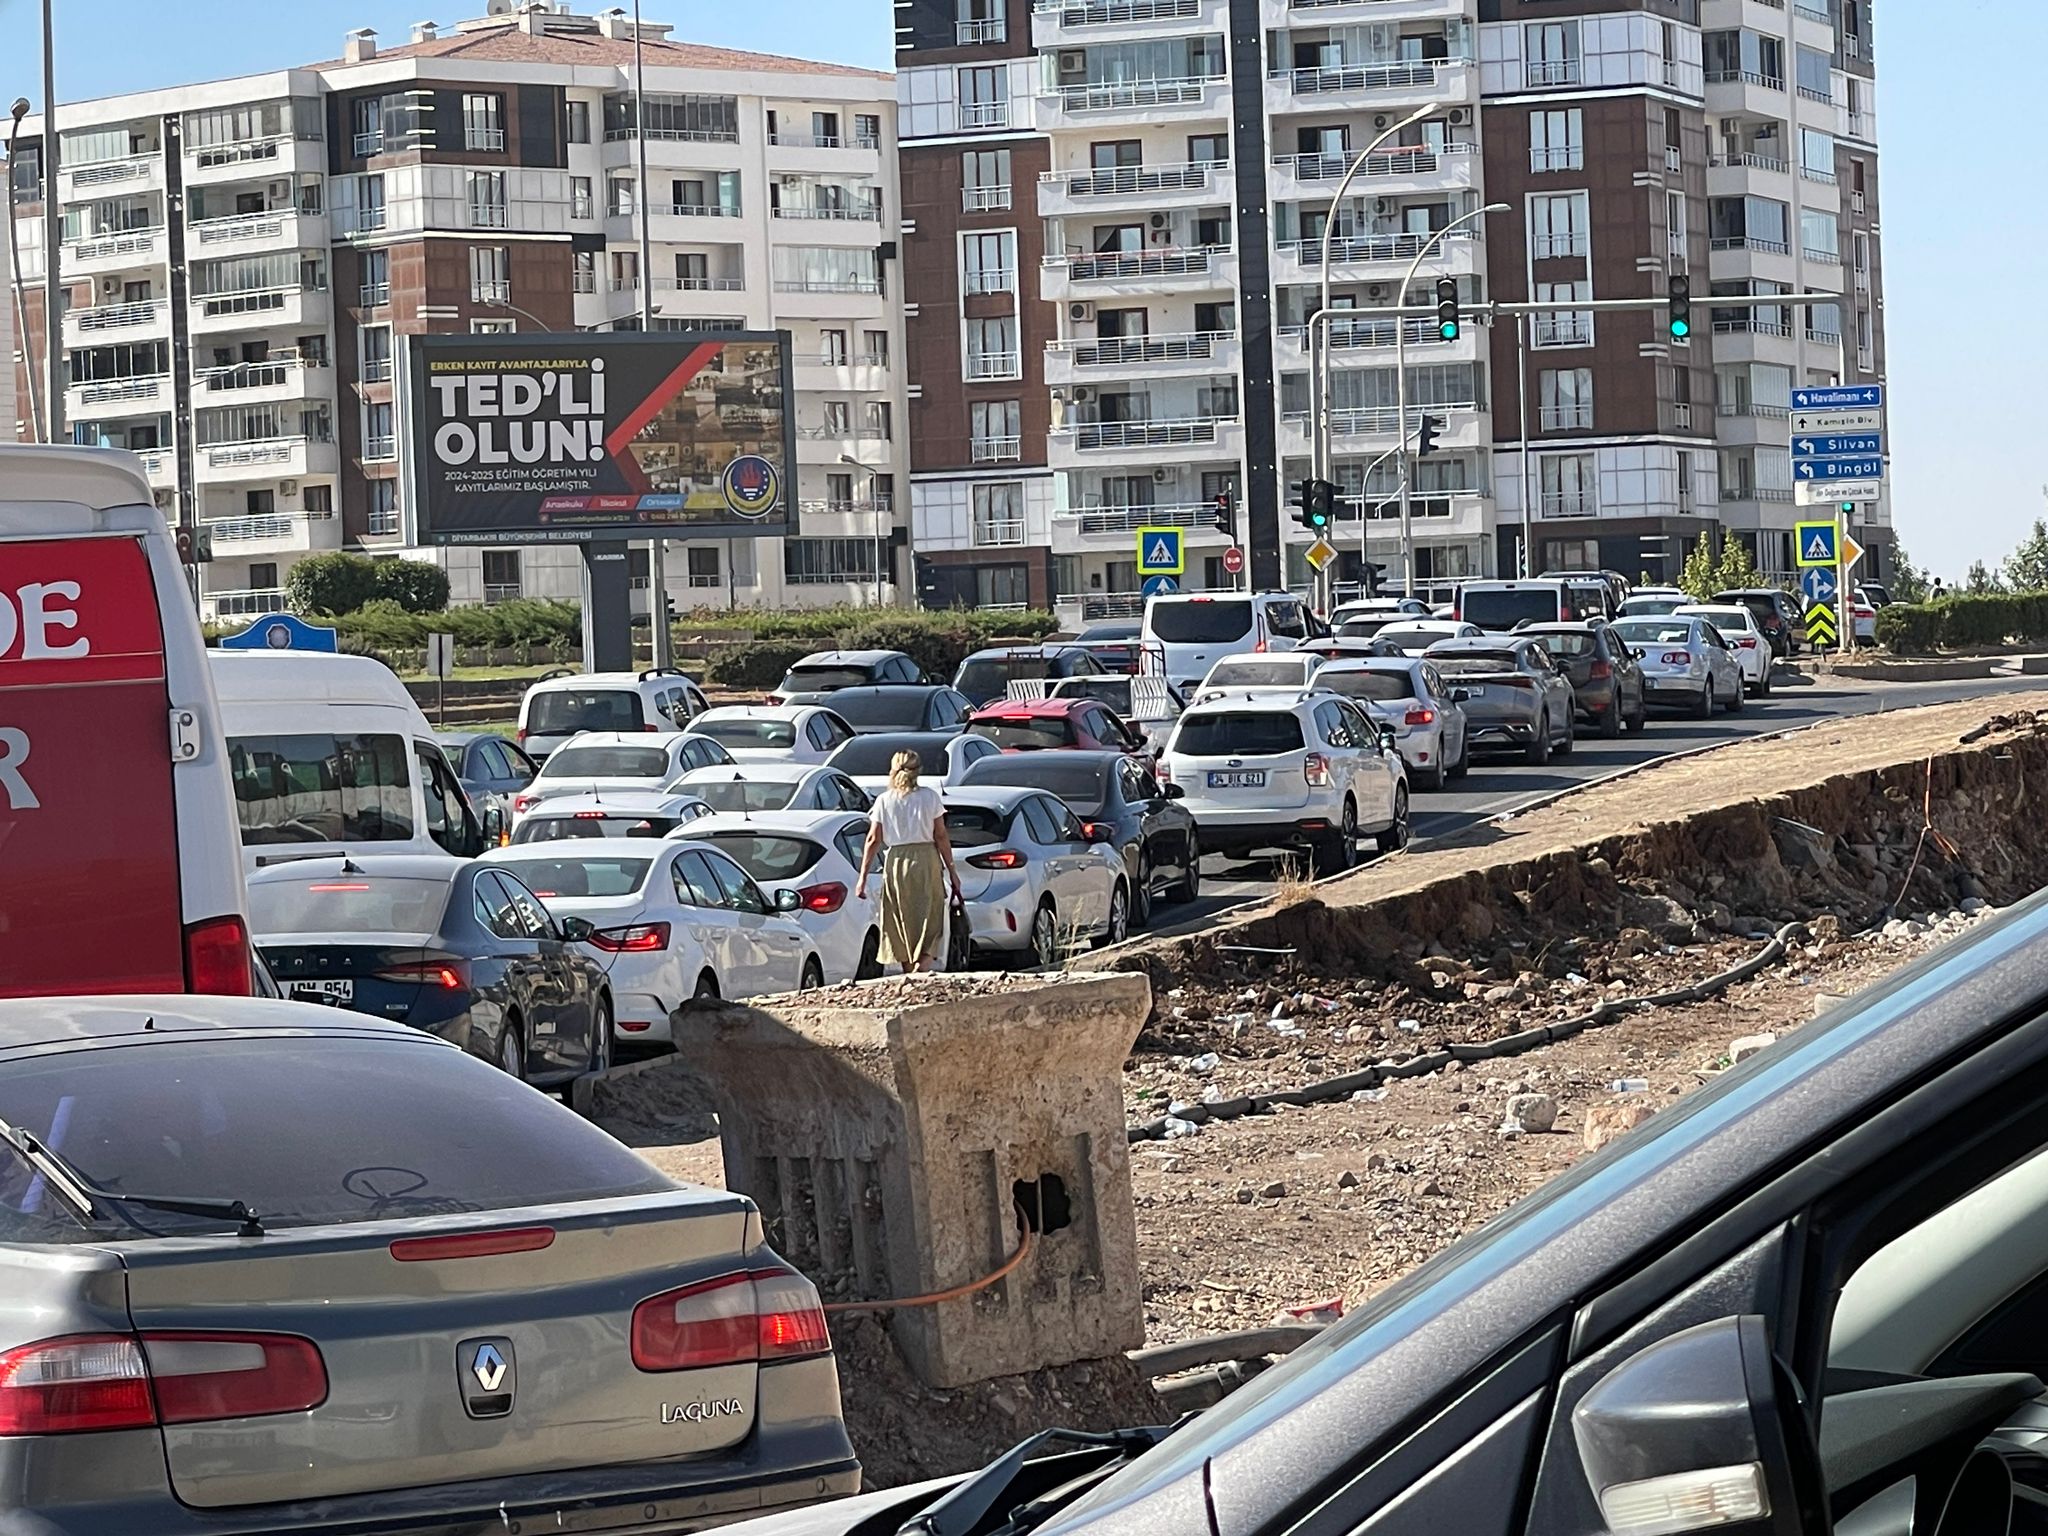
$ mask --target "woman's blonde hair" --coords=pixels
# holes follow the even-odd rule
[[[916,751],[907,750],[896,753],[892,759],[889,780],[890,788],[904,792],[912,791],[917,788],[921,769],[921,758]]]

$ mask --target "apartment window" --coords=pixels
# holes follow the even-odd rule
[[[1015,401],[977,402],[970,404],[970,458],[975,463],[1017,462],[1021,456],[1020,402]]]
[[[868,329],[863,331],[863,360],[870,364],[887,367],[890,355],[889,334],[886,330]]]
[[[389,252],[385,249],[369,249],[362,252],[362,274],[359,300],[362,307],[373,307],[388,304],[390,300],[389,265]]]
[[[1683,192],[1670,190],[1667,194],[1667,250],[1672,270],[1683,272],[1688,261],[1688,241],[1687,198]]]
[[[572,291],[581,294],[590,294],[598,291],[596,263],[596,251],[580,250],[572,254]]]
[[[965,377],[970,381],[1021,377],[1021,353],[1018,345],[1016,319],[1014,315],[966,320],[966,362]]]
[[[618,217],[633,214],[636,206],[636,186],[633,177],[622,175],[607,178],[607,216]]]
[[[1587,430],[1593,426],[1593,377],[1591,369],[1545,370],[1539,374],[1540,424],[1544,431]]]
[[[1534,173],[1584,169],[1583,112],[1577,108],[1564,110],[1537,110],[1530,113],[1531,153],[1531,168]]]
[[[1677,450],[1676,455],[1676,483],[1678,506],[1681,512],[1692,510],[1694,494],[1694,454],[1687,450]]]
[[[311,516],[330,516],[333,509],[333,486],[325,482],[305,485],[301,497],[303,510]]]
[[[572,144],[587,144],[592,143],[590,103],[571,99],[566,105],[566,140]]]
[[[1028,567],[1022,564],[1005,564],[993,566],[977,566],[975,571],[977,605],[982,608],[1020,610],[1029,605]]]
[[[698,142],[738,142],[738,102],[734,96],[650,93],[645,96],[646,136],[651,139]],[[624,92],[607,96],[603,105],[606,141],[628,140],[636,136],[633,95]]]
[[[852,436],[851,402],[842,400],[828,400],[823,403],[823,425],[827,436],[843,438]]]
[[[1015,232],[1006,230],[992,233],[968,233],[961,236],[964,274],[964,293],[971,295],[1015,292],[1017,282]]]
[[[364,443],[363,460],[375,462],[396,459],[393,408],[390,402],[371,402],[364,405],[362,422]]]
[[[357,177],[356,190],[357,198],[356,229],[362,232],[371,232],[384,229],[387,224],[384,177],[380,172]]]
[[[513,334],[517,331],[517,319],[471,319],[470,332],[477,335],[490,335]]]
[[[1832,102],[1832,58],[1830,53],[1801,46],[1795,49],[1796,86],[1799,95],[1820,102]]]
[[[508,221],[504,172],[496,170],[480,171],[471,170],[467,174],[469,211],[473,228],[504,228]]]
[[[835,112],[813,111],[811,115],[811,141],[814,146],[839,147],[841,143],[839,115]]]
[[[686,549],[686,575],[687,585],[692,588],[717,588],[723,584],[720,561],[720,552],[715,546],[707,547],[691,546]]]
[[[1839,238],[1839,222],[1835,214],[1821,210],[1803,209],[1801,213],[1801,247],[1807,260],[1835,265],[1840,263]]]
[[[849,361],[848,333],[845,329],[827,328],[820,331],[820,362],[827,366],[846,366]]]
[[[853,510],[853,478],[850,473],[834,472],[827,474],[827,510],[844,511]]]
[[[587,220],[595,218],[594,180],[587,176],[572,176],[570,180],[571,200],[571,218],[578,220]]]
[[[1733,417],[1783,418],[1789,414],[1792,384],[1792,370],[1786,366],[1762,363],[1723,364],[1716,369],[1716,389],[1719,415]]]
[[[881,119],[877,114],[855,113],[854,118],[854,147],[861,149],[879,149],[881,144]]]
[[[956,44],[970,46],[1004,42],[1007,36],[1003,0],[957,0]]]
[[[1020,483],[1005,482],[973,486],[972,542],[977,546],[1016,546],[1024,543],[1023,489]]]
[[[389,381],[392,377],[392,331],[389,325],[362,326],[359,331],[361,366],[361,377],[364,383]]]
[[[521,575],[520,552],[516,550],[484,550],[481,559],[485,603],[490,604],[516,599],[521,596]]]
[[[359,157],[423,147],[432,147],[433,135],[430,121],[431,101],[421,93],[400,90],[378,97],[357,98],[352,107],[353,151]]]
[[[1229,136],[1225,134],[1203,134],[1190,136],[1187,142],[1189,163],[1201,165],[1227,165],[1230,160]]]
[[[1577,20],[1530,23],[1524,25],[1524,46],[1527,84],[1531,87],[1577,85],[1581,79],[1580,25]]]
[[[880,269],[874,249],[775,245],[770,254],[776,291],[792,292],[877,293],[881,291]]]
[[[1592,311],[1538,313],[1534,318],[1533,343],[1536,347],[1584,347],[1594,344]],[[1572,282],[1536,284],[1536,297],[1539,303],[1590,299],[1592,286],[1586,279]]]
[[[638,252],[634,248],[608,251],[610,269],[609,286],[612,292],[630,292],[637,291],[639,284]]]
[[[964,68],[957,71],[957,92],[960,126],[967,129],[1007,127],[1009,119],[1007,86],[1008,70],[1006,66]]]
[[[1589,252],[1589,201],[1586,192],[1532,196],[1529,201],[1532,254],[1538,260],[1559,257],[1586,257]]]
[[[279,569],[277,561],[269,562],[252,562],[249,566],[249,579],[251,591],[272,591],[279,588]]]
[[[1709,202],[1710,234],[1715,249],[1749,248],[1779,254],[1789,253],[1789,210],[1786,204],[1765,198],[1751,196],[1714,198]]]
[[[791,585],[872,582],[877,572],[875,539],[809,538],[784,538],[784,581]]]
[[[1595,456],[1591,454],[1542,455],[1538,460],[1541,503],[1541,514],[1546,517],[1560,517],[1590,515],[1597,511],[1597,473]]]
[[[1832,134],[1811,128],[1801,128],[1800,133],[1800,167],[1802,175],[1808,179],[1828,184],[1836,182],[1836,144]]]
[[[706,291],[712,286],[708,266],[708,255],[701,253],[678,253],[675,258],[676,288],[685,291]]]
[[[888,401],[868,401],[865,406],[864,415],[865,430],[868,437],[880,441],[888,441],[891,437],[891,407]]]
[[[1869,309],[1859,307],[1856,314],[1857,343],[1859,362],[1866,370],[1874,357],[1874,325],[1873,314]]]
[[[487,303],[506,303],[510,297],[509,266],[509,251],[506,247],[490,246],[473,246],[470,250],[472,300]]]
[[[987,211],[1007,209],[1012,206],[1011,153],[1010,149],[967,151],[962,154],[963,209],[967,211]]]
[[[505,134],[503,124],[503,97],[496,94],[464,94],[463,101],[464,143],[466,150],[487,152],[502,151],[505,147]]]

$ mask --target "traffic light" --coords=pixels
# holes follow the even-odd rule
[[[1379,597],[1384,590],[1386,565],[1367,561],[1362,564],[1362,596],[1368,598]]]
[[[1438,324],[1441,339],[1448,342],[1457,340],[1460,334],[1460,307],[1459,286],[1455,278],[1442,278],[1436,283]]]
[[[1858,504],[1853,501],[1844,501],[1839,504],[1839,511],[1845,517],[1853,518],[1856,512]]]
[[[1296,506],[1297,522],[1304,528],[1319,534],[1328,530],[1332,523],[1336,486],[1328,481],[1309,479],[1298,483]]]
[[[1214,499],[1213,527],[1230,538],[1234,544],[1236,538],[1236,524],[1232,504],[1231,494],[1227,491],[1217,493]]]
[[[1427,457],[1436,450],[1438,434],[1443,430],[1442,424],[1432,417],[1425,415],[1420,420],[1417,437],[1417,458]]]
[[[1692,328],[1690,313],[1690,280],[1687,274],[1673,274],[1668,278],[1669,334],[1675,340],[1689,340]]]

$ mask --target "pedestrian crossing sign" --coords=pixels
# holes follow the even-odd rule
[[[1182,575],[1185,569],[1184,529],[1177,527],[1146,527],[1137,530],[1137,564],[1139,577]]]
[[[1798,564],[1801,568],[1837,566],[1840,550],[1838,523],[1832,519],[1825,521],[1807,521],[1796,523],[1795,530]]]

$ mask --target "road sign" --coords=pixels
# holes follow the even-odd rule
[[[1858,502],[1876,502],[1883,494],[1882,482],[1874,480],[1850,481],[1813,480],[1799,482],[1795,487],[1795,503],[1802,507],[1830,506],[1837,503]]]
[[[1845,530],[1841,542],[1841,560],[1842,568],[1845,572],[1855,566],[1866,552]]]
[[[1839,551],[1838,526],[1834,519],[1823,521],[1803,521],[1795,524],[1797,563],[1801,568],[1818,567],[1832,568],[1837,564]]]
[[[1884,461],[1880,456],[1848,458],[1794,459],[1794,473],[1797,481],[1825,482],[1844,481],[1874,481],[1883,479]]]
[[[431,633],[426,636],[426,653],[425,670],[429,676],[439,679],[446,679],[452,676],[455,663],[455,637],[448,633]]]
[[[1805,617],[1807,641],[1815,647],[1834,646],[1838,641],[1839,629],[1834,607],[1830,604],[1816,604],[1809,609]]]
[[[1173,576],[1161,574],[1147,577],[1142,586],[1142,595],[1147,598],[1176,594],[1179,590],[1179,585]]]
[[[1305,551],[1305,558],[1314,569],[1320,572],[1328,563],[1336,558],[1338,553],[1337,549],[1325,539],[1320,538]]]
[[[1245,564],[1244,553],[1240,547],[1232,546],[1226,550],[1221,558],[1222,568],[1228,574],[1235,576],[1243,571]]]
[[[1791,430],[1795,436],[1813,433],[1874,433],[1882,431],[1884,423],[1882,410],[1830,410],[1826,411],[1798,411],[1791,415]]]
[[[1143,576],[1177,576],[1183,573],[1185,566],[1184,529],[1177,527],[1145,527],[1137,530],[1138,575]]]
[[[1834,569],[1823,567],[1809,567],[1800,572],[1801,590],[1809,605],[1832,603],[1838,589]]]
[[[331,627],[309,625],[293,615],[271,614],[257,618],[240,634],[224,637],[218,642],[221,649],[283,649],[332,653],[338,651],[337,632]]]
[[[1791,392],[1791,409],[1796,412],[1871,409],[1882,409],[1884,402],[1884,387],[1880,385],[1851,385],[1796,389]]]
[[[1852,434],[1794,433],[1792,447],[1795,460],[1864,457],[1881,458],[1883,454],[1882,434],[1873,432]]]

